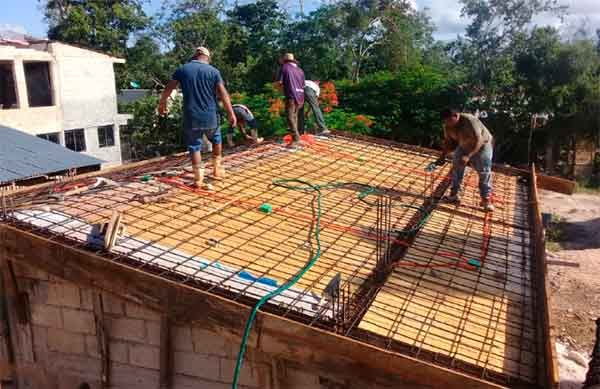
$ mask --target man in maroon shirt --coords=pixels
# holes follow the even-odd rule
[[[283,91],[285,96],[288,127],[294,138],[295,142],[300,141],[300,135],[298,129],[298,113],[304,104],[304,90],[305,78],[303,70],[299,66],[292,53],[287,53],[281,58],[283,62],[278,81],[283,85]]]

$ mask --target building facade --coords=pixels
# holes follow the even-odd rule
[[[33,41],[20,44],[8,43],[0,44],[0,124],[55,142],[75,151],[87,154],[105,161],[103,167],[121,164],[120,135],[120,126],[126,125],[129,115],[119,114],[117,110],[117,98],[114,68],[114,63],[124,63],[124,60],[93,51],[57,42],[41,41]]]

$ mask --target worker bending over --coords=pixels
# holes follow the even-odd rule
[[[459,203],[460,199],[459,193],[466,165],[470,162],[479,175],[479,188],[481,199],[481,205],[485,211],[493,211],[494,207],[491,200],[492,190],[492,176],[493,138],[490,132],[480,120],[472,115],[461,112],[455,109],[447,109],[441,112],[441,118],[444,123],[444,150],[442,160],[453,151],[452,183],[450,196],[446,198],[448,202]]]
[[[159,114],[163,115],[167,114],[167,101],[173,90],[180,84],[183,95],[183,128],[185,137],[191,157],[194,176],[194,184],[198,187],[203,186],[204,176],[204,170],[201,158],[202,138],[204,134],[212,144],[213,168],[213,178],[222,179],[224,172],[221,159],[222,143],[219,121],[217,95],[222,102],[228,117],[229,124],[232,128],[236,126],[236,118],[231,104],[229,95],[224,85],[220,72],[210,64],[210,51],[204,47],[198,47],[191,61],[178,68],[162,93],[158,108]]]
[[[233,110],[236,117],[237,127],[245,138],[255,144],[263,143],[263,138],[258,138],[258,128],[256,120],[253,114],[247,106],[240,104],[233,104]],[[229,147],[234,147],[235,145],[233,141],[234,127],[230,127],[227,134],[227,142]],[[250,135],[247,133],[245,128],[247,125],[250,129],[251,133]]]

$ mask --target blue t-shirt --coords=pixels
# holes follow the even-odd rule
[[[219,126],[217,97],[216,88],[219,83],[224,83],[219,71],[209,64],[195,60],[194,60],[182,66],[175,71],[172,78],[180,83],[183,94],[184,127],[187,129],[213,129]]]

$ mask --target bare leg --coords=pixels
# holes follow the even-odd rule
[[[224,169],[222,166],[222,155],[221,157],[222,149],[222,144],[214,144],[213,147],[212,155],[213,161],[213,177],[216,179],[222,179],[224,176]]]
[[[201,153],[199,150],[191,152],[190,151],[192,163],[192,168],[194,176],[194,184],[196,187],[200,187],[203,185],[204,177],[204,170],[201,158]]]

